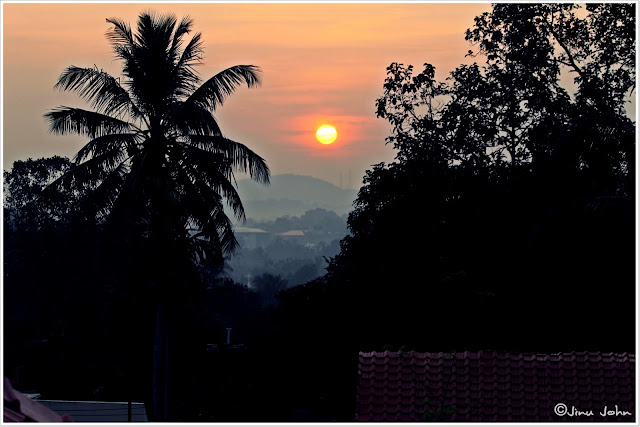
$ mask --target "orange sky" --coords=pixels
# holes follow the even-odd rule
[[[14,160],[55,155],[72,156],[87,141],[81,137],[49,135],[42,114],[60,105],[85,106],[75,95],[54,91],[53,86],[59,74],[69,65],[103,68],[114,76],[119,76],[119,63],[115,61],[104,35],[108,28],[105,18],[116,17],[134,24],[140,11],[172,12],[179,18],[187,14],[195,19],[194,30],[204,33],[204,63],[199,70],[204,80],[229,65],[256,64],[263,69],[263,85],[256,89],[241,88],[215,113],[226,136],[244,143],[266,159],[273,174],[294,173],[314,176],[338,184],[340,175],[347,176],[352,171],[353,187],[359,186],[364,173],[372,164],[393,160],[394,151],[383,143],[390,130],[383,120],[375,118],[375,99],[381,95],[387,66],[394,61],[413,65],[419,70],[425,61],[434,64],[441,79],[458,65],[470,61],[464,57],[470,46],[464,39],[464,31],[473,25],[473,17],[491,8],[485,3],[348,4],[344,3],[261,4],[223,3],[196,4],[74,3],[58,4],[36,3],[3,3],[3,169],[9,169]],[[315,138],[316,127],[328,122],[337,128],[339,135],[335,143],[322,146]]]

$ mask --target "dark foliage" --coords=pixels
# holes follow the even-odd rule
[[[308,365],[325,366],[313,386],[317,398],[335,382],[345,385],[339,391],[332,389],[333,404],[346,410],[353,404],[354,383],[343,379],[355,372],[358,351],[411,349],[434,352],[491,349],[542,352],[597,350],[633,352],[635,347],[634,308],[634,218],[635,124],[625,115],[624,102],[635,89],[634,4],[589,5],[587,18],[577,18],[574,5],[496,4],[491,12],[478,17],[467,37],[487,59],[484,65],[459,66],[444,83],[435,79],[435,68],[427,63],[419,75],[401,64],[390,65],[383,95],[377,102],[377,115],[389,121],[393,133],[386,141],[398,150],[395,163],[374,165],[367,173],[348,221],[351,234],[341,241],[341,253],[332,259],[325,277],[281,293],[281,314],[288,336],[299,337],[299,355]],[[561,87],[561,69],[574,73],[577,90],[573,94]],[[319,355],[310,349],[320,346],[325,350]]]

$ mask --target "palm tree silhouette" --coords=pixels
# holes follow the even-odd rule
[[[170,280],[179,280],[180,273],[176,271],[186,258],[193,263],[207,260],[219,262],[237,247],[230,220],[223,210],[225,200],[237,219],[245,220],[244,208],[234,186],[236,172],[247,173],[255,180],[268,185],[270,174],[266,161],[244,145],[224,137],[212,113],[243,83],[250,88],[260,84],[259,68],[252,65],[240,65],[228,68],[203,83],[194,68],[202,62],[202,35],[198,32],[187,42],[184,37],[191,32],[193,20],[187,16],[178,22],[174,15],[159,16],[150,11],[139,15],[136,34],[126,22],[114,18],[106,19],[112,26],[106,35],[123,67],[121,78],[116,78],[97,68],[68,67],[59,78],[54,88],[75,93],[90,104],[92,110],[62,106],[45,114],[52,132],[58,134],[79,134],[91,140],[75,154],[73,167],[48,187],[53,188],[89,190],[79,210],[85,218],[119,225],[114,229],[124,236],[144,236],[156,258],[157,271],[148,274],[157,298],[155,365],[163,364],[161,355],[167,348],[164,307],[168,303]],[[164,380],[155,381],[154,394],[159,391]],[[159,409],[161,398],[154,398],[154,413]]]
[[[244,145],[224,137],[212,113],[243,82],[250,88],[260,84],[259,68],[252,65],[238,65],[224,70],[202,83],[194,68],[202,59],[202,40],[199,32],[182,48],[184,36],[191,31],[193,20],[186,16],[178,23],[173,15],[157,16],[150,12],[140,14],[136,35],[127,24],[115,18],[106,20],[114,26],[107,34],[117,58],[123,62],[122,80],[96,68],[67,67],[54,87],[62,90],[75,92],[91,104],[95,111],[62,106],[46,114],[52,132],[59,134],[77,133],[92,139],[75,155],[73,168],[51,186],[93,186],[92,194],[83,205],[83,214],[101,220],[121,207],[132,211],[132,203],[138,210],[138,214],[150,214],[158,210],[169,211],[168,206],[176,208],[176,222],[191,226],[200,232],[191,236],[200,255],[217,255],[231,252],[237,245],[229,220],[222,208],[224,198],[238,219],[243,221],[245,214],[241,201],[233,185],[235,171],[246,172],[257,181],[268,184],[270,173],[265,161]],[[147,204],[146,212],[139,211]]]

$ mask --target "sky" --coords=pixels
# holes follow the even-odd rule
[[[375,101],[382,95],[387,66],[393,62],[412,64],[418,72],[425,62],[435,65],[437,79],[443,79],[460,64],[472,62],[465,55],[471,46],[464,38],[464,32],[473,25],[474,17],[491,8],[488,3],[243,3],[6,3],[2,4],[3,60],[3,170],[9,170],[14,161],[57,155],[71,157],[88,141],[82,137],[49,134],[43,114],[59,106],[89,107],[74,94],[57,91],[53,87],[60,73],[69,65],[103,69],[115,77],[120,76],[120,65],[104,35],[110,27],[105,18],[117,17],[135,26],[138,15],[145,10],[175,14],[179,19],[188,14],[194,19],[194,32],[201,32],[204,42],[204,60],[198,70],[204,81],[227,67],[242,64],[258,65],[262,71],[262,86],[255,88],[239,87],[214,114],[225,136],[246,145],[265,159],[273,174],[292,173],[317,177],[344,188],[359,188],[366,170],[376,163],[393,161],[395,153],[384,141],[391,128],[383,119],[375,118]],[[315,137],[316,129],[323,124],[333,125],[339,134],[331,145],[320,144]]]

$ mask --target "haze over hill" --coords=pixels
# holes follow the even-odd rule
[[[290,174],[272,175],[270,185],[266,186],[247,179],[238,180],[238,192],[245,208],[247,218],[259,220],[274,220],[279,217],[286,216],[299,216],[312,209],[319,208],[333,211],[340,215],[350,212],[358,190],[352,189],[342,189],[326,181],[309,176]]]

